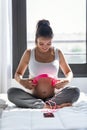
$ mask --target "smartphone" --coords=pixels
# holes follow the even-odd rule
[[[50,112],[46,113],[43,113],[44,117],[54,117],[54,114]]]

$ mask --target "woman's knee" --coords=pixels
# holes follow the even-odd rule
[[[80,91],[79,88],[75,87],[66,87],[64,91],[67,95],[68,96],[68,100],[72,103],[76,102],[78,99],[80,95]]]
[[[12,102],[13,102],[16,96],[16,92],[18,91],[18,88],[12,88],[8,89],[7,93],[8,99]]]
[[[72,88],[73,94],[73,98],[72,102],[76,102],[78,99],[80,95],[80,89],[76,87],[74,87]]]

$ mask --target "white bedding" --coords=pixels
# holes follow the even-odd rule
[[[46,111],[48,110],[44,109],[46,110],[40,109],[28,109],[18,108],[13,104],[8,101],[6,95],[1,94],[0,98],[4,99],[8,105],[9,106],[5,108],[7,109],[3,109],[2,114],[0,120],[0,130],[87,130],[87,95],[83,93],[81,93],[78,102],[74,103],[73,106],[69,107],[67,107],[59,109],[58,110],[53,112],[54,116],[53,118],[44,118],[43,114],[45,110]]]

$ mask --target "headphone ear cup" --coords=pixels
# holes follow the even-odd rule
[[[60,80],[53,79],[52,82],[52,86],[55,87],[56,83],[60,82]]]
[[[33,84],[37,85],[38,83],[39,82],[35,79],[32,80]]]
[[[54,78],[52,81],[52,86],[55,86],[56,82],[56,80]]]

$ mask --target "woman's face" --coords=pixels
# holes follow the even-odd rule
[[[39,48],[41,52],[47,52],[51,46],[52,44],[52,38],[48,38],[41,37],[37,38],[37,44],[36,44],[38,48]]]

